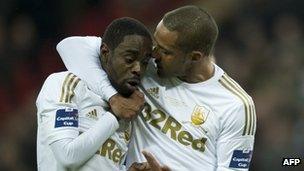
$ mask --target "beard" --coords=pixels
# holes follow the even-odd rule
[[[129,89],[126,84],[127,84],[126,81],[122,81],[122,83],[118,84],[120,83],[118,83],[113,79],[109,76],[108,77],[109,79],[111,84],[116,90],[118,93],[124,97],[128,97],[135,91],[130,89]]]
[[[107,74],[107,76],[113,88],[114,87],[118,93],[124,97],[129,97],[133,92],[132,90],[128,89],[126,85],[126,81],[122,81],[122,83],[118,83],[118,82],[114,80],[117,80],[113,78],[113,74],[115,77],[116,73],[114,72],[110,72],[113,71],[109,69],[108,66],[106,66],[103,62],[102,65],[103,63],[102,67]]]

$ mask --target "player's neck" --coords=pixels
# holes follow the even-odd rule
[[[200,65],[192,66],[190,70],[186,73],[186,76],[178,78],[185,82],[190,83],[197,83],[205,81],[211,78],[214,74],[214,66],[212,62],[210,61],[202,63]]]

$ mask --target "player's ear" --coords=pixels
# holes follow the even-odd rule
[[[104,43],[103,42],[100,48],[100,51],[102,59],[102,62],[103,60],[106,64],[108,62],[109,54],[110,54],[110,50],[106,44]]]
[[[192,62],[196,62],[204,58],[205,56],[203,55],[205,54],[199,51],[192,51],[191,53],[190,51],[189,57]]]

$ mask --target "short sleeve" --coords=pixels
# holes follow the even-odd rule
[[[79,86],[80,79],[74,75],[70,73],[63,73],[53,74],[47,78],[40,92],[36,102],[37,107],[38,111],[37,113],[38,121],[38,127],[42,133],[42,141],[45,141],[48,145],[58,140],[66,138],[73,138],[77,137],[79,133],[78,128],[78,108],[76,102],[75,94],[75,90]]]
[[[218,171],[233,170],[249,170],[250,163],[252,156],[254,144],[255,124],[255,119],[252,118],[255,117],[255,110],[253,110],[254,106],[252,103],[251,108],[252,108],[251,113],[247,113],[245,108],[242,103],[238,103],[238,104],[231,108],[228,113],[223,119],[222,122],[223,127],[221,128],[221,132],[218,139],[217,144]],[[246,131],[249,126],[252,130],[250,131]],[[249,122],[248,116],[251,118]]]

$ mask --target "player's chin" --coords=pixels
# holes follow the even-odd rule
[[[123,95],[128,97],[129,96],[136,90],[138,89],[136,85],[132,85],[132,84],[126,82],[121,90],[122,90],[121,94],[123,94]]]
[[[136,85],[133,85],[129,83],[127,83],[125,84],[126,90],[126,91],[134,93],[133,92],[138,89]]]

